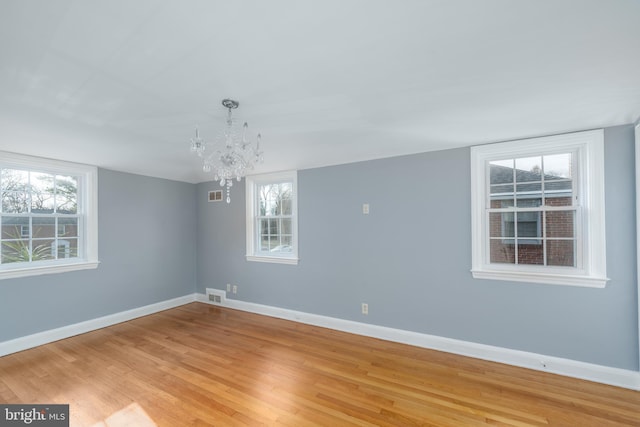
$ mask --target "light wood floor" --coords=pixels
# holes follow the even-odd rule
[[[124,426],[287,425],[292,426],[403,425],[462,426],[484,424],[516,426],[585,426],[640,425],[640,393],[628,390],[412,347],[194,302],[181,307],[0,358],[0,403],[70,403],[72,426]]]

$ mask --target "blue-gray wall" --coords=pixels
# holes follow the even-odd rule
[[[638,340],[635,231],[634,139],[632,126],[620,126],[605,130],[607,272],[611,280],[605,289],[475,280],[471,277],[469,148],[458,149],[299,171],[299,266],[249,262],[245,260],[245,216],[244,183],[232,187],[232,203],[207,203],[206,192],[220,187],[215,183],[201,183],[197,189],[198,268],[197,273],[198,292],[203,292],[206,287],[224,289],[226,283],[238,284],[238,294],[230,298],[334,317],[633,370],[638,370]],[[359,314],[362,301],[369,303],[369,316]],[[362,203],[370,203],[370,215],[362,215]]]
[[[226,282],[238,285],[237,299],[295,310],[633,370],[638,370],[638,338],[635,242],[634,142],[632,126],[619,126],[605,130],[607,266],[611,280],[605,289],[594,289],[471,279],[470,271],[470,185],[468,148],[299,171],[299,227],[300,263],[296,266],[246,262],[244,181],[232,187],[232,203],[207,203],[207,190],[220,188],[216,183],[189,184],[99,169],[99,268],[92,270],[0,281],[0,342],[185,295],[210,287],[224,289]],[[368,302],[370,315],[360,315],[360,302]],[[361,203],[370,203],[371,214],[362,216]]]
[[[98,175],[99,195],[99,258],[101,263],[97,269],[0,281],[0,341],[7,340],[131,309],[193,293],[195,289],[195,244],[196,238],[195,185],[99,169]]]

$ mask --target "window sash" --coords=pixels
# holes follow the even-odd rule
[[[546,212],[573,212],[573,229],[578,229],[581,216],[579,202],[579,187],[576,179],[564,180],[546,180],[543,172],[540,180],[521,182],[516,179],[517,169],[513,168],[513,182],[509,184],[491,184],[489,177],[491,162],[508,160],[517,164],[518,157],[503,159],[491,159],[485,161],[486,178],[485,201],[485,264],[490,265],[498,264],[498,268],[510,268],[507,266],[531,266],[538,265],[543,268],[549,268],[548,251],[549,242],[564,240],[574,242],[571,256],[572,266],[556,266],[564,268],[582,269],[583,265],[581,246],[581,234],[576,232],[572,238],[547,237]],[[514,236],[491,237],[491,223],[490,218],[492,213],[512,214],[514,221]],[[570,205],[553,206],[546,203],[549,198],[557,199],[559,193],[554,192],[552,197],[549,197],[545,187],[547,182],[554,183],[559,182],[571,182],[571,187],[561,192],[569,196]],[[518,229],[520,214],[529,214],[538,213],[538,232],[536,236],[519,236]],[[499,238],[505,245],[514,245],[513,263],[497,262],[492,261],[492,246]],[[526,263],[520,261],[520,245],[541,245],[541,262]],[[513,193],[501,194],[498,199],[490,190],[497,185],[512,185]],[[540,184],[540,191],[533,191],[517,192],[517,185],[535,185]],[[491,202],[496,200],[512,202],[514,206],[508,206],[503,208],[491,207]],[[574,150],[568,153],[572,155],[572,170],[578,170],[577,157],[577,152]],[[540,200],[539,205],[528,207],[530,202]],[[535,154],[543,159],[546,153],[540,152]],[[521,203],[525,200],[529,203]]]
[[[265,254],[267,253],[271,253],[274,248],[280,246],[291,246],[291,243],[287,243],[283,238],[292,238],[292,233],[286,233],[282,231],[284,228],[284,220],[293,221],[293,215],[273,215],[271,216],[255,216],[255,224],[256,252]],[[277,238],[278,244],[273,248],[269,245],[269,250],[263,250],[262,240],[264,239],[264,236],[268,236],[269,240]],[[277,233],[272,233],[271,227],[267,227],[267,233],[264,233],[264,229],[262,225],[264,221],[272,221],[276,223]],[[277,253],[290,252],[281,250]]]
[[[571,254],[567,255],[572,263],[564,267],[581,269],[583,265],[580,239],[582,234],[576,233],[570,238],[547,237],[546,212],[574,212],[572,225],[575,230],[580,217],[578,174],[579,168],[578,160],[579,154],[577,149],[549,153],[544,151],[529,153],[522,155],[489,158],[484,162],[485,178],[485,264],[490,265],[498,264],[502,268],[511,265],[539,265],[545,268],[549,267],[549,247],[553,247],[559,239],[573,242]],[[498,241],[508,247],[513,246],[513,263],[494,260],[492,249]],[[536,213],[536,236],[519,236],[520,225],[527,222],[521,221],[520,217]],[[553,174],[551,165],[544,164],[546,159],[562,157],[570,159],[569,163],[564,165],[568,167],[566,176]],[[491,235],[491,213],[501,213],[503,236],[497,237]],[[565,199],[569,203],[556,206],[547,202]],[[494,168],[500,175],[497,183],[492,183]],[[498,208],[491,205],[497,200],[508,206]],[[536,250],[520,248],[531,245],[540,245]],[[504,231],[513,224],[513,236]],[[503,219],[510,213],[513,221],[508,222]],[[536,168],[529,171],[523,168],[532,166]],[[536,256],[525,256],[535,251]]]
[[[583,268],[581,235],[577,232],[581,227],[582,219],[582,210],[579,206],[567,207],[543,207],[537,208],[494,208],[486,209],[485,229],[485,264],[493,266],[497,264],[503,268],[508,265],[519,266],[539,265],[546,268],[552,267],[556,268],[570,268],[579,270]],[[519,223],[519,214],[538,214],[537,236],[520,236],[518,226],[513,226],[513,235],[503,230],[501,236],[492,236],[491,229],[492,223],[490,214],[500,214],[503,223],[505,214],[512,214],[513,221],[508,221],[515,224]],[[549,235],[548,213],[561,213],[565,212],[572,212],[572,236],[565,236]],[[548,259],[549,246],[561,241],[573,242],[573,250],[571,256],[573,261],[572,266],[550,263]],[[497,241],[507,245],[514,245],[514,263],[492,262],[492,243]],[[523,263],[519,262],[519,245],[541,245],[542,262],[538,264]]]
[[[6,214],[0,213],[0,265],[0,269],[10,267],[15,268],[55,261],[59,259],[81,258],[84,253],[84,217],[79,214]],[[26,251],[22,256],[28,255],[28,259],[5,262],[5,249],[12,245],[23,245],[21,249]],[[27,225],[17,224],[14,228],[20,227],[20,233],[14,237],[6,234],[11,231],[4,229],[15,224],[5,224],[15,218],[23,218],[28,221]],[[41,259],[34,259],[34,252],[38,245],[45,242],[51,245],[51,255],[40,253]],[[62,245],[70,248],[70,241],[76,242],[74,256],[70,250],[65,252],[66,256],[61,258],[57,249]],[[61,221],[75,220],[75,235],[67,235],[67,226],[72,224],[60,224]],[[44,228],[51,228],[51,235],[43,235],[34,231],[36,229],[42,230]],[[54,221],[50,224],[34,224],[34,220],[49,219]]]

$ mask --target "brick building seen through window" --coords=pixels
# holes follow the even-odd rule
[[[571,153],[551,156],[544,156],[548,163],[565,164],[556,172],[543,173],[542,167],[544,163],[543,156],[525,159],[513,159],[491,162],[490,177],[490,207],[489,211],[490,259],[492,263],[559,266],[576,267],[576,243],[575,239],[576,211],[573,205],[573,184],[571,176]]]

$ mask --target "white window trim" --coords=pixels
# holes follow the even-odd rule
[[[0,271],[0,280],[46,274],[59,273],[97,268],[99,264],[98,255],[98,189],[97,168],[94,166],[30,156],[0,151],[0,163],[4,167],[14,167],[18,169],[26,169],[55,174],[82,175],[82,181],[78,187],[79,196],[82,201],[84,244],[84,253],[82,257],[66,260],[57,260],[49,262],[44,261],[28,266],[21,265],[5,267]]]
[[[605,203],[604,192],[604,133],[602,129],[596,130],[471,147],[471,191],[472,223],[472,274],[474,278],[602,288],[606,285]],[[578,250],[580,268],[498,264],[489,262],[488,240],[487,236],[488,230],[485,210],[488,173],[487,163],[492,160],[522,157],[530,155],[550,154],[577,149],[579,154],[578,162],[579,168],[576,178],[580,193],[582,211],[589,214],[584,216],[578,232],[582,237]]]
[[[247,261],[274,263],[293,265],[297,265],[299,261],[298,254],[298,219],[297,200],[298,196],[297,177],[297,171],[282,172],[249,176],[246,177],[246,255]],[[261,253],[257,253],[257,244],[255,234],[255,223],[254,219],[257,211],[256,200],[256,189],[258,185],[282,181],[293,181],[293,186],[292,227],[292,252],[267,255]]]
[[[636,237],[637,255],[637,293],[638,313],[640,313],[640,117],[635,123],[634,129],[635,139],[635,169],[636,175],[635,179],[636,189],[636,227],[637,233]],[[639,346],[640,344],[640,315],[638,317]]]

